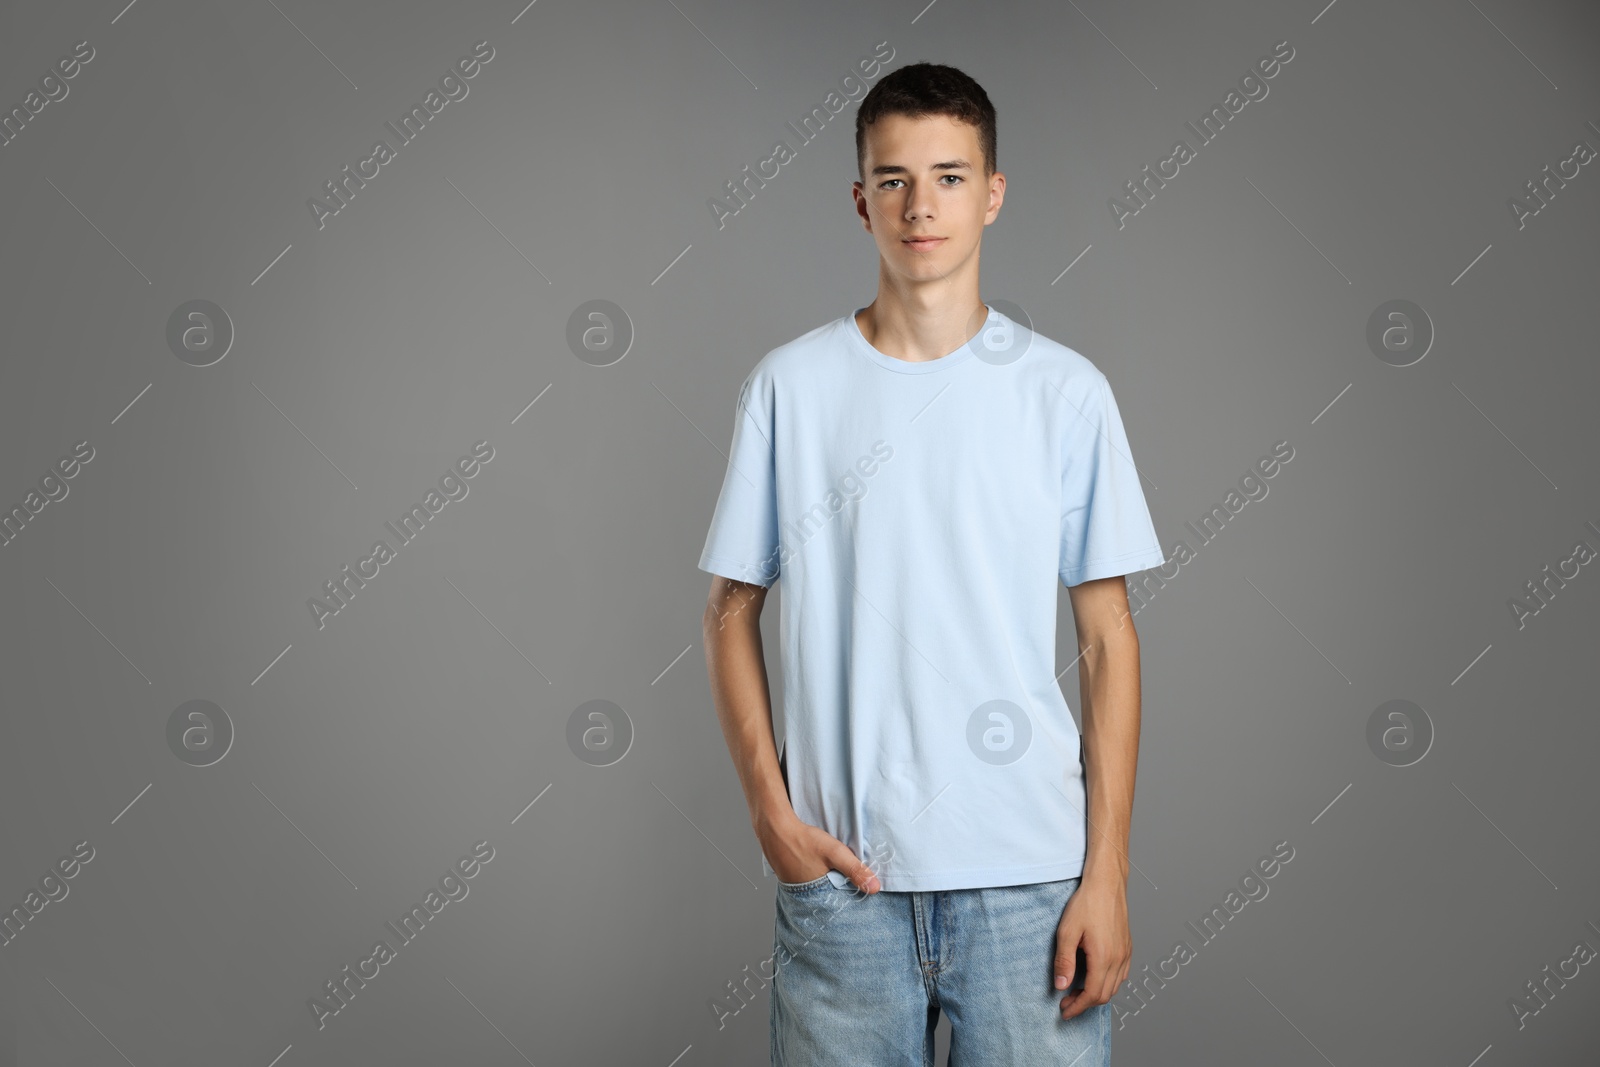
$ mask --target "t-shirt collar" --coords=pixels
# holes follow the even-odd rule
[[[865,308],[859,308],[842,319],[842,327],[850,347],[864,357],[886,369],[900,373],[921,374],[939,372],[961,364],[975,356],[970,341],[949,353],[935,359],[922,361],[910,361],[887,355],[870,344],[863,335],[856,320],[856,315]],[[997,321],[1001,313],[986,304],[987,318],[974,338],[981,336],[982,331]]]

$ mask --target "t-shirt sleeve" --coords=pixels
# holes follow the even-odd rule
[[[770,381],[753,371],[741,388],[727,467],[698,567],[707,572],[768,587],[779,577],[779,534],[775,454],[773,444],[773,397]]]
[[[1094,579],[1128,574],[1160,565],[1164,560],[1114,396],[1104,376],[1097,374],[1092,385],[1085,391],[1065,390],[1068,404],[1063,435],[1061,536],[1059,570],[1062,583],[1069,587]]]

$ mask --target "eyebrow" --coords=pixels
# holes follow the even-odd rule
[[[896,164],[882,164],[872,168],[870,175],[874,177],[893,174],[910,174],[909,168]],[[937,171],[942,170],[972,170],[969,162],[963,159],[956,159],[932,164],[930,169]]]

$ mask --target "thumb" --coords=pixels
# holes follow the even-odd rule
[[[881,891],[881,882],[873,871],[841,842],[838,850],[834,855],[833,866],[847,877],[855,885],[869,895]]]
[[[1077,960],[1082,931],[1075,927],[1064,924],[1057,928],[1055,954],[1053,967],[1054,979],[1054,988],[1059,991],[1067,989],[1077,976]]]

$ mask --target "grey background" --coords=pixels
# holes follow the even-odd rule
[[[1600,524],[1593,409],[1600,174],[1591,163],[1520,230],[1506,202],[1581,139],[1600,146],[1595,10],[1578,3],[1112,5],[640,3],[636,4],[114,3],[9,5],[0,16],[0,106],[9,111],[79,39],[97,55],[1,154],[4,352],[0,376],[0,502],[8,510],[80,439],[96,456],[0,555],[5,739],[0,759],[0,904],[8,911],[81,839],[96,855],[0,955],[0,1050],[18,1064],[765,1064],[768,991],[720,1023],[711,1003],[772,953],[773,895],[710,701],[698,625],[709,578],[695,567],[721,480],[739,382],[762,353],[873,298],[877,255],[852,212],[853,102],[720,231],[707,204],[886,40],[896,67],[925,58],[961,66],[992,94],[1009,200],[985,238],[983,288],[1098,364],[1115,387],[1161,541],[1199,551],[1136,617],[1144,648],[1144,728],[1129,880],[1136,976],[1186,938],[1198,955],[1114,1036],[1117,1064],[1593,1064],[1600,1042],[1592,964],[1520,1028],[1507,1002],[1584,940],[1600,947],[1593,710],[1597,577],[1589,565],[1520,630],[1506,602]],[[307,603],[481,438],[497,455],[346,609],[318,630]],[[496,857],[320,1031],[306,1002],[483,838]],[[496,58],[323,229],[305,206],[483,38]],[[1284,38],[1297,56],[1120,231],[1107,203]],[[1425,308],[1438,334],[1420,363],[1390,367],[1364,341],[1372,310],[1397,297]],[[194,368],[166,346],[168,316],[196,298],[219,303],[238,334],[221,362]],[[1422,762],[1394,768],[1367,746],[1367,719],[1391,698],[1417,702],[1436,734]],[[237,733],[225,759],[194,768],[167,746],[172,711],[196,698],[221,705]],[[624,359],[597,368],[568,348],[568,317],[592,298],[616,302],[637,334]],[[634,730],[625,759],[592,767],[567,746],[568,718],[587,700],[615,701]],[[1296,456],[1209,545],[1186,530],[1282,439]],[[1295,857],[1209,945],[1187,930],[1282,840]],[[1057,660],[1074,657],[1066,595],[1061,597]]]

